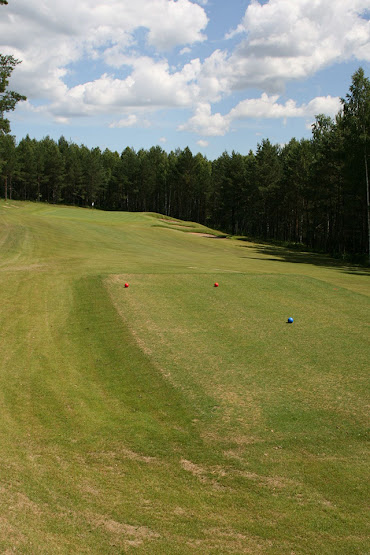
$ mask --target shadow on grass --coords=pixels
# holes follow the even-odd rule
[[[243,245],[243,248],[252,250],[263,256],[266,261],[286,262],[298,264],[307,264],[330,268],[335,268],[343,272],[354,275],[366,276],[370,277],[370,270],[363,266],[360,266],[332,258],[327,255],[310,252],[292,250],[279,246],[260,244],[256,244],[252,245]],[[247,257],[252,259],[261,260],[259,257]]]

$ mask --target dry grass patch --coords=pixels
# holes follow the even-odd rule
[[[259,554],[268,553],[273,546],[273,542],[259,538],[244,535],[234,530],[226,528],[210,528],[204,530],[205,539],[194,540],[186,542],[190,552],[201,553],[225,553],[239,555]]]
[[[160,537],[160,535],[147,527],[143,526],[136,526],[116,521],[107,517],[99,515],[91,515],[85,514],[89,522],[94,526],[103,528],[110,533],[119,536],[123,536],[123,540],[126,542],[135,542],[136,545],[140,545],[147,540],[152,540]]]

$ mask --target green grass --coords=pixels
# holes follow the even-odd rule
[[[366,442],[368,425],[369,307],[369,274],[365,269],[342,265],[323,256],[293,252],[283,248],[199,235],[218,233],[190,222],[178,222],[153,214],[108,213],[92,210],[36,204],[0,201],[0,553],[43,554],[112,553],[197,554],[236,553],[364,554],[368,552],[368,453]],[[288,316],[295,317],[292,326],[286,323]]]

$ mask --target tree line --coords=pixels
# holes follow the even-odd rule
[[[334,119],[323,115],[316,116],[310,139],[293,139],[283,146],[272,144],[267,138],[258,144],[256,150],[245,155],[235,152],[225,152],[212,162],[200,153],[194,154],[187,148],[166,153],[159,145],[139,152],[127,146],[121,153],[78,145],[61,137],[57,142],[48,136],[38,141],[27,136],[17,143],[9,133],[0,133],[0,157],[1,195],[6,199],[38,201],[112,210],[156,212],[180,219],[195,221],[234,235],[242,235],[269,241],[273,240],[301,244],[313,249],[341,256],[364,255],[369,252],[369,209],[368,152],[370,117],[370,82],[361,67],[353,76],[350,91],[342,101],[342,108]]]

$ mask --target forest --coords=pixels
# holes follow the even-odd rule
[[[244,154],[226,151],[212,162],[200,153],[194,155],[189,148],[166,152],[159,146],[137,151],[127,145],[121,152],[91,148],[68,141],[62,135],[57,142],[48,136],[39,141],[28,136],[18,142],[10,133],[0,133],[0,195],[6,199],[49,202],[107,210],[156,212],[176,218],[198,222],[233,235],[300,245],[313,250],[365,263],[369,250],[369,193],[368,170],[370,114],[370,82],[360,67],[352,77],[352,83],[339,112],[334,119],[322,114],[316,116],[310,139],[292,139],[284,146],[273,144],[267,139],[262,140],[253,151]]]

